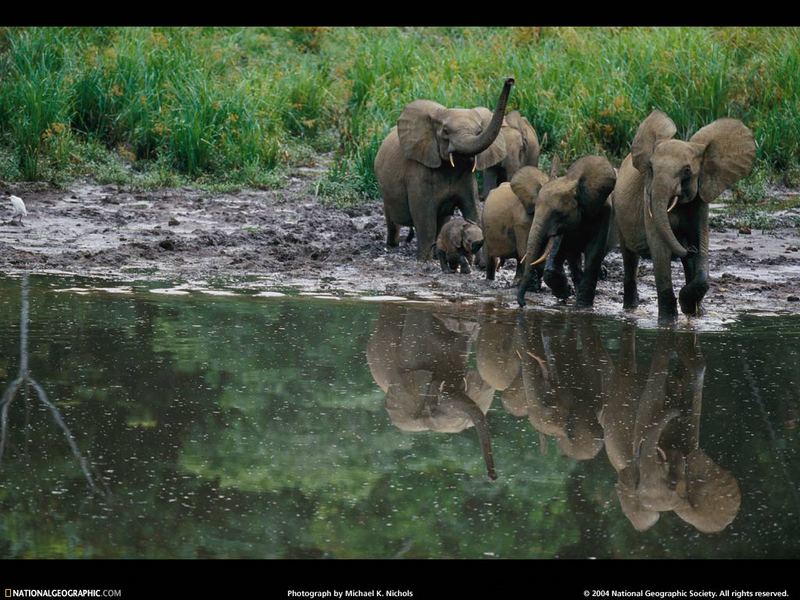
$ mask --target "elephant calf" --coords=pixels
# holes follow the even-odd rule
[[[480,249],[484,242],[483,232],[478,225],[461,217],[454,216],[445,222],[436,241],[436,253],[440,261],[442,271],[446,273],[453,273],[459,266],[461,274],[469,274],[471,270],[469,265],[475,255]]]
[[[686,285],[680,290],[679,299],[682,312],[690,316],[700,313],[700,303],[708,288],[708,244],[709,240],[708,205],[728,187],[749,173],[755,158],[755,144],[752,132],[740,120],[721,118],[697,131],[688,142],[672,139],[677,130],[672,120],[661,111],[653,111],[641,124],[632,143],[631,152],[622,163],[612,196],[615,218],[624,265],[624,309],[634,309],[638,302],[636,278],[640,256],[652,257],[658,297],[659,324],[668,324],[677,318],[677,304],[672,284],[671,261],[674,256],[680,258],[684,267]]]
[[[523,273],[528,236],[533,219],[536,201],[540,189],[549,179],[547,175],[537,168],[528,166],[522,168],[515,174],[510,183],[504,183],[490,192],[486,200],[482,218],[485,244],[484,249],[487,258],[486,275],[487,280],[494,280],[497,260],[512,258],[517,259],[517,268],[513,286],[518,285]],[[535,288],[540,287],[534,283]]]

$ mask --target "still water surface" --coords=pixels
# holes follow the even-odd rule
[[[723,331],[695,333],[637,329],[626,321],[581,314],[494,311],[486,308],[283,297],[162,296],[137,287],[123,293],[58,291],[78,285],[110,288],[109,282],[31,276],[25,295],[21,279],[0,278],[0,393],[2,397],[2,461],[0,465],[0,557],[287,558],[291,557],[624,558],[797,557],[800,553],[800,318],[743,318]]]

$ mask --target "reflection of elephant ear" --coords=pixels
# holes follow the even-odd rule
[[[751,172],[755,156],[755,141],[752,133],[739,119],[723,118],[715,121],[699,130],[689,141],[705,146],[699,180],[699,194],[704,201],[711,202],[728,187]]]
[[[483,170],[495,165],[505,159],[507,153],[504,135],[498,135],[488,148],[476,156],[476,170]],[[482,124],[483,130],[489,128],[493,115],[492,111],[484,107],[477,107],[473,110],[478,114]]]
[[[406,105],[397,122],[397,130],[400,143],[405,158],[419,162],[430,168],[438,168],[442,162],[440,154],[436,130],[441,112],[447,109],[443,106],[435,102],[427,100],[416,100]]]
[[[640,173],[644,173],[648,163],[657,143],[663,140],[672,138],[677,131],[675,124],[666,114],[655,109],[640,125],[634,138],[631,149],[633,165]]]
[[[437,428],[433,425],[437,391],[433,385],[433,373],[425,370],[417,370],[405,374],[401,381],[389,384],[385,399],[385,407],[393,424],[403,431],[424,431]]]
[[[471,370],[466,373],[465,379],[466,394],[480,409],[485,415],[491,406],[494,396],[494,388],[483,380],[479,373],[475,370]]]
[[[501,398],[504,409],[509,413],[516,417],[523,417],[527,416],[528,410],[528,405],[521,374],[502,392]]]
[[[565,179],[577,179],[576,198],[580,207],[587,215],[591,215],[604,205],[616,182],[616,175],[613,167],[606,158],[598,156],[584,156],[576,161],[567,171]]]
[[[603,446],[602,430],[596,420],[589,422],[571,413],[567,418],[566,437],[557,437],[557,443],[562,452],[567,456],[576,460],[588,460],[595,457]]]
[[[723,530],[735,519],[741,504],[741,495],[737,480],[730,471],[723,469],[715,463],[700,449],[695,449],[687,458],[688,500],[686,507],[674,510],[682,519],[704,533],[715,533]]]
[[[510,184],[513,192],[518,197],[529,214],[533,214],[535,207],[535,202],[541,188],[549,179],[547,175],[536,167],[527,166],[518,170],[516,174],[511,178]]]
[[[636,482],[636,467],[630,466],[619,472],[618,481],[615,487],[620,503],[623,512],[628,519],[637,531],[644,531],[650,528],[659,520],[660,514],[659,512],[647,509],[642,506],[637,489]]]
[[[478,335],[476,354],[476,360],[478,371],[484,381],[497,390],[505,390],[519,377],[520,369],[519,359],[515,351],[516,340],[513,334],[513,327],[507,323],[488,321],[482,325]]]
[[[537,135],[534,129],[528,120],[516,110],[507,114],[505,118],[508,125],[521,133],[523,144],[523,152],[529,160],[524,163],[533,166],[538,166],[539,148],[539,144]]]

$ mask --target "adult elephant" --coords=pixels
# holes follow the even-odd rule
[[[387,231],[387,246],[393,247],[399,244],[399,226],[415,227],[417,236],[417,259],[426,261],[431,255],[431,248],[444,221],[457,207],[465,219],[479,223],[478,190],[474,172],[502,161],[506,153],[504,138],[499,136],[509,95],[515,79],[507,78],[493,113],[482,107],[470,109],[448,108],[429,100],[416,100],[406,106],[397,123],[382,144],[375,158],[374,168],[383,199]]]
[[[599,419],[604,431],[605,445],[610,462],[618,473],[616,488],[623,512],[637,530],[645,531],[657,522],[662,512],[672,511],[700,532],[713,533],[725,529],[737,515],[741,504],[741,493],[736,479],[731,472],[717,465],[699,446],[699,435],[705,363],[694,335],[662,330],[657,340],[649,372],[643,382],[636,374],[635,328],[627,326],[623,333],[618,362]]]
[[[481,172],[483,180],[481,194],[481,201],[485,200],[490,192],[502,183],[511,180],[518,171],[525,166],[538,167],[540,148],[538,137],[534,129],[527,119],[515,110],[506,115],[500,134],[504,140],[506,151],[505,157],[498,163],[489,167]]]
[[[444,433],[457,433],[471,427],[476,429],[483,453],[488,475],[492,480],[496,478],[489,428],[486,416],[493,399],[494,389],[482,380],[477,371],[466,368],[472,341],[479,325],[473,320],[437,314],[429,310],[391,304],[386,304],[381,310],[376,327],[369,340],[366,353],[369,366],[375,381],[385,393],[385,407],[393,424],[401,430],[410,432],[433,431]]]
[[[528,237],[524,272],[520,280],[517,296],[519,306],[525,306],[525,294],[531,284],[535,267],[545,261],[544,281],[556,297],[566,299],[572,292],[564,272],[564,263],[569,262],[573,282],[577,289],[576,305],[580,307],[592,306],[603,259],[608,249],[609,232],[612,221],[612,208],[609,198],[616,181],[616,172],[607,159],[597,156],[585,156],[573,163],[564,176],[551,180],[543,185],[539,191],[534,217]],[[585,260],[582,270],[580,265],[582,253]]]
[[[523,393],[526,400],[528,418],[531,424],[540,434],[540,442],[544,449],[546,437],[554,437],[559,448],[565,455],[577,460],[589,460],[596,456],[603,446],[603,433],[596,416],[600,406],[599,400],[606,386],[607,362],[598,331],[585,315],[578,315],[574,322],[567,322],[551,315],[542,316],[535,313],[521,313],[518,320],[521,330],[519,351]]]
[[[701,302],[708,288],[708,205],[728,187],[750,172],[755,158],[755,145],[752,132],[738,120],[723,117],[700,129],[688,142],[672,139],[677,130],[672,120],[661,111],[653,111],[641,124],[632,143],[631,152],[622,163],[612,196],[615,218],[624,265],[624,309],[634,309],[638,303],[636,276],[640,256],[652,257],[658,298],[659,323],[668,324],[677,318],[677,303],[673,289],[670,264],[673,257],[679,257],[683,264],[686,285],[680,290],[679,297],[682,312],[688,315],[699,315]]]

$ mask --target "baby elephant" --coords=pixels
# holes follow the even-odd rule
[[[494,281],[497,261],[512,258],[517,259],[517,269],[513,285],[518,285],[524,271],[523,259],[527,251],[527,241],[534,214],[536,201],[540,189],[550,178],[536,167],[526,166],[519,170],[513,177],[510,183],[504,183],[490,192],[486,200],[482,218],[485,237],[484,251],[487,257],[486,278]],[[533,288],[539,288],[535,283]]]
[[[480,249],[484,242],[483,234],[481,228],[473,222],[460,217],[453,216],[446,221],[440,232],[435,245],[443,273],[454,273],[459,265],[461,274],[469,274],[471,270],[469,264],[474,256]]]

